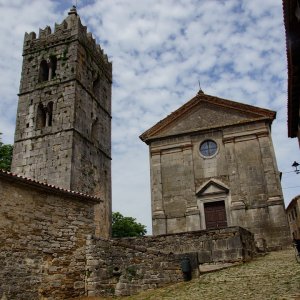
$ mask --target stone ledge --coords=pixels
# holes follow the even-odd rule
[[[201,275],[201,273],[206,273],[218,271],[223,269],[235,266],[242,264],[242,262],[235,262],[231,263],[223,263],[207,264],[203,264],[199,265],[199,269]]]

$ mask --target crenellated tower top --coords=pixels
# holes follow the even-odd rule
[[[61,24],[55,24],[53,33],[50,26],[47,26],[43,29],[39,29],[38,38],[36,32],[25,33],[23,51],[24,62],[23,65],[23,73],[31,74],[31,77],[21,81],[20,90],[20,94],[28,92],[41,86],[41,81],[43,85],[70,80],[77,80],[88,90],[92,93],[100,78],[104,79],[111,84],[112,82],[112,64],[101,47],[96,41],[91,32],[87,32],[87,27],[82,24],[75,6],[73,6],[66,17]],[[53,66],[56,68],[54,72],[49,70],[53,70]],[[37,70],[39,67],[39,71],[34,72],[31,70]],[[107,108],[110,114],[110,108],[106,107]]]
[[[97,55],[102,58],[104,64],[111,70],[111,62],[109,62],[108,57],[104,52],[100,45],[96,41],[93,37],[92,33],[87,31],[87,27],[81,24],[81,20],[78,14],[75,6],[73,6],[68,13],[68,17],[60,24],[55,23],[54,30],[53,34],[50,26],[47,26],[43,29],[39,29],[38,39],[35,32],[25,33],[23,51],[23,55],[26,55],[34,51],[38,48],[43,47],[52,47],[59,43],[66,42],[70,42],[75,39],[78,39],[81,43],[85,45],[89,48]]]

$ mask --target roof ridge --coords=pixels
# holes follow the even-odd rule
[[[201,96],[205,96],[209,97],[213,102],[213,99],[223,102],[226,102],[226,104],[231,104],[246,107],[251,110],[253,110],[254,107],[256,111],[261,111],[266,113],[270,113],[270,115],[276,114],[276,112],[272,110],[260,107],[253,105],[248,104],[239,102],[233,100],[222,98],[219,97],[206,94],[202,95],[198,95]],[[235,107],[233,108],[237,109],[239,108]]]
[[[276,116],[276,112],[271,110],[247,104],[246,104],[231,100],[217,97],[202,93],[198,93],[198,94],[188,101],[171,113],[151,127],[139,136],[141,140],[145,142],[149,137],[154,135],[161,130],[166,127],[181,116],[187,111],[191,109],[192,107],[196,105],[201,101],[210,103],[225,107],[227,107],[242,111],[247,111],[250,113],[273,120]]]

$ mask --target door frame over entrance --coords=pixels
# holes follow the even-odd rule
[[[225,205],[225,203],[222,199],[221,201],[209,202],[204,203],[204,210],[205,218],[206,228],[212,229],[214,228],[227,227],[227,219]],[[207,223],[211,223],[210,225]],[[207,217],[209,216],[210,218]]]
[[[197,199],[197,203],[200,213],[200,223],[201,229],[206,229],[205,211],[204,206],[205,203],[210,203],[215,202],[224,201],[226,214],[227,226],[231,226],[231,221],[229,207],[230,191],[228,187],[224,184],[221,182],[214,179],[212,179],[202,185],[201,186],[197,191],[196,193]]]

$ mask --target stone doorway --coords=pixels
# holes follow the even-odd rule
[[[226,215],[225,202],[223,201],[215,201],[217,202],[212,202],[204,203],[204,211],[205,217],[206,229],[210,229],[222,227],[227,227],[227,220]]]

